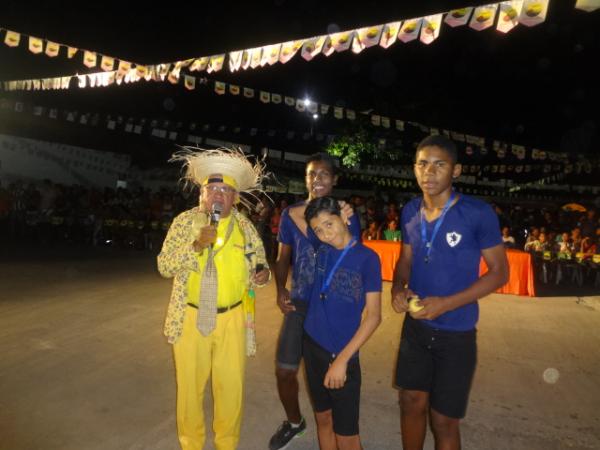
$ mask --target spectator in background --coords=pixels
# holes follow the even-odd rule
[[[381,233],[379,224],[376,220],[372,220],[369,224],[367,228],[363,231],[362,236],[363,241],[372,240],[379,240],[381,237]]]
[[[515,248],[516,244],[515,239],[511,234],[510,229],[507,225],[502,228],[502,237],[504,244],[505,248]]]
[[[392,219],[388,221],[387,226],[383,233],[383,236],[385,240],[392,241],[397,241],[397,242],[401,241],[401,231],[397,229],[397,220]]]

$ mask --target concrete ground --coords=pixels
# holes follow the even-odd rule
[[[0,252],[0,450],[169,450],[178,448],[175,426],[175,382],[171,350],[161,333],[171,282],[158,276],[153,255],[108,249],[50,250]],[[536,299],[494,295],[482,301],[479,328],[479,361],[468,413],[462,427],[464,449],[515,449],[544,450],[600,448],[600,311],[598,299],[569,297]],[[391,385],[403,316],[393,313],[389,303],[389,282],[384,285],[382,325],[361,352],[363,379],[361,414],[361,433],[365,449],[400,449],[398,395]],[[284,416],[276,394],[273,359],[281,315],[274,303],[274,289],[272,284],[257,293],[258,355],[248,361],[246,403],[240,450],[266,449],[268,440]],[[309,403],[304,385],[301,389],[301,404],[309,424],[307,433],[288,447],[292,450],[318,449]],[[429,435],[425,449],[434,448]]]

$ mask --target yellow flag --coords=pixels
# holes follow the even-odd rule
[[[224,62],[225,54],[220,54],[222,55],[215,55],[210,57],[208,65],[207,70],[208,73],[217,72],[221,70]]]
[[[42,39],[36,37],[30,36],[29,39],[29,49],[32,53],[37,54],[41,53],[43,50],[43,43]]]
[[[402,23],[400,22],[393,22],[391,23],[385,24],[379,44],[382,48],[387,48],[396,42],[399,30]]]
[[[453,10],[449,12],[444,20],[445,23],[452,27],[462,26],[468,23],[472,10],[473,12],[473,7],[469,7],[463,8]]]
[[[78,49],[74,47],[70,47],[69,45],[68,50],[68,57],[69,59],[73,58],[76,53],[77,53]]]
[[[548,0],[524,0],[522,9],[519,18],[519,22],[524,25],[529,27],[537,25],[545,21],[546,16],[548,7]]]
[[[578,9],[588,12],[590,12],[600,8],[600,0],[577,0],[576,5],[575,3],[575,8]]]
[[[429,44],[435,40],[439,36],[442,20],[442,14],[434,14],[436,15],[427,16],[423,18],[423,23],[420,36],[420,41],[425,44]]]
[[[92,51],[85,50],[84,53],[84,57],[83,62],[85,66],[91,68],[96,66],[97,56],[95,52],[90,52]]]
[[[254,96],[254,89],[244,87],[243,90],[243,96],[246,98],[253,98]]]
[[[353,37],[355,33],[352,29],[352,31],[347,31],[336,33],[330,35],[332,46],[336,52],[340,52],[345,51],[349,49],[352,43]]]
[[[279,61],[284,64],[289,61],[304,44],[304,40],[297,40],[295,41],[289,41],[282,44],[279,56]]]
[[[55,57],[58,55],[60,48],[60,44],[49,41],[48,41],[46,45],[46,49],[45,52],[47,56],[51,57]]]
[[[306,40],[302,46],[301,55],[306,61],[312,60],[314,56],[318,55],[320,53],[326,38],[326,36],[320,36]]]
[[[7,46],[12,47],[16,47],[19,45],[20,41],[20,33],[15,32],[8,30],[6,30],[5,40],[4,41]]]
[[[237,85],[229,85],[229,90],[230,94],[235,95],[239,95],[240,93],[240,87]]]
[[[184,74],[184,85],[186,89],[190,90],[194,90],[195,88],[196,79],[194,76],[190,76],[186,74],[185,76]]]
[[[192,71],[202,71],[206,70],[207,66],[208,66],[209,58],[207,57],[202,57],[194,60],[191,65],[189,70]]]
[[[361,52],[363,49],[371,47],[376,45],[380,42],[382,35],[384,25],[376,25],[378,26],[367,27],[355,30],[354,38],[352,44],[352,51],[357,54]]]
[[[420,30],[422,25],[422,18],[406,20],[403,24],[400,30],[398,35],[398,39],[405,43],[409,42],[416,39],[419,35]]]
[[[258,47],[260,48],[255,48],[250,50],[250,64],[249,64],[252,69],[257,68],[260,64],[262,56],[262,48]]]
[[[127,73],[131,68],[131,62],[120,60],[118,65],[117,74],[118,77],[122,77],[126,75]]]
[[[167,79],[168,77],[168,81],[172,84],[178,84],[180,76],[180,68],[176,66],[169,73]]]
[[[260,91],[259,96],[260,101],[263,103],[270,103],[270,98],[271,96],[269,92],[264,91]]]
[[[275,44],[263,47],[261,62],[261,67],[267,64],[272,65],[276,63],[279,59],[279,55],[281,50],[281,44]]]
[[[523,0],[511,0],[500,3],[500,7],[499,16],[497,24],[497,30],[501,32],[506,33],[514,28],[518,23],[519,16],[521,12],[523,4]]]
[[[225,94],[226,89],[226,85],[224,82],[216,81],[215,80],[215,85],[214,89],[215,91],[218,95],[222,95]]]
[[[498,6],[497,4],[490,4],[484,6],[476,7],[471,18],[469,25],[472,29],[479,31],[486,29],[492,26],[494,22]]]
[[[114,58],[113,58],[109,56],[103,55],[101,61],[101,68],[105,71],[112,71],[114,68]]]
[[[135,69],[136,69],[136,75],[140,78],[144,78],[148,72],[148,70],[146,66],[141,65],[137,65]]]

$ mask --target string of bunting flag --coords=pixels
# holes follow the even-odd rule
[[[260,134],[268,138],[284,137],[289,140],[299,138],[306,140],[311,138],[309,133],[296,130],[281,130],[234,126],[177,122],[166,120],[127,117],[115,114],[83,113],[73,110],[66,110],[26,104],[22,102],[0,98],[0,110],[18,113],[29,113],[35,116],[64,120],[72,123],[89,126],[101,126],[109,130],[118,131],[140,135],[144,134],[156,138],[195,144],[198,145],[206,139],[196,133],[217,135],[227,133],[252,138]],[[463,165],[463,181],[474,184],[480,182],[482,177],[510,180],[512,175],[523,174],[532,176],[541,184],[559,181],[563,175],[574,174],[589,175],[593,173],[593,162],[579,157],[572,161],[564,154],[533,150],[526,161],[519,161],[514,151],[512,158],[504,151],[500,142],[495,141],[496,158],[485,164],[465,158]],[[387,183],[392,186],[403,186],[401,179],[412,180],[412,165],[396,165],[388,167],[361,168],[360,172],[348,170],[348,178],[366,180],[363,176],[365,171],[376,173],[378,182]],[[411,147],[422,138],[423,130],[409,123],[406,131],[413,127],[413,134],[407,137],[406,141]],[[317,141],[330,140],[335,139],[335,135],[319,133],[315,137]]]
[[[142,65],[90,50],[81,50],[76,47],[51,41],[2,28],[0,30],[5,32],[4,43],[11,47],[18,47],[21,41],[29,41],[29,51],[38,54],[43,52],[50,57],[57,57],[65,47],[68,59],[73,59],[79,51],[83,56],[82,63],[88,68],[95,68],[100,60],[102,71],[109,72],[116,71],[116,79],[123,79],[129,74],[129,81],[138,81],[147,77],[164,79],[167,74],[169,79],[179,79],[182,69],[193,71],[219,72],[224,66],[226,61],[231,72],[256,68],[279,63],[285,64],[299,52],[304,60],[309,61],[321,54],[329,56],[335,52],[351,51],[357,54],[368,48],[378,45],[386,49],[398,41],[406,43],[419,39],[423,44],[429,44],[438,38],[443,24],[453,28],[466,25],[475,30],[480,31],[492,28],[496,23],[496,31],[507,33],[519,24],[531,27],[545,22],[550,0],[509,0],[482,6],[460,8],[449,11],[406,20],[401,20],[366,27],[235,51],[209,56],[195,57],[183,60],[150,65]],[[588,12],[600,8],[600,0],[577,0],[575,8]],[[133,70],[137,77],[130,76]]]

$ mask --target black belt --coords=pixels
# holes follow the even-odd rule
[[[233,309],[242,304],[242,300],[239,301],[231,305],[224,307],[218,307],[217,310],[217,314],[223,313]],[[194,304],[188,303],[186,304],[198,310],[198,306]]]

